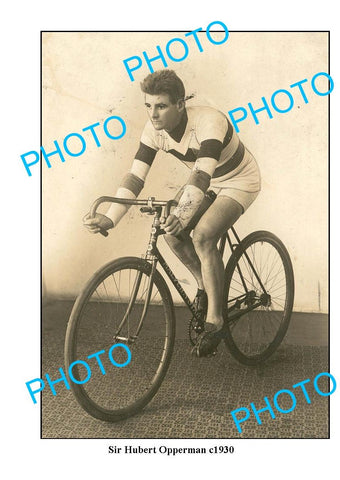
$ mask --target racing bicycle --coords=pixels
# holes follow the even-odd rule
[[[153,398],[162,384],[171,360],[175,338],[175,311],[172,295],[168,285],[158,268],[159,264],[191,312],[188,326],[189,342],[194,346],[198,337],[204,330],[204,319],[195,302],[191,301],[157,247],[157,239],[163,234],[162,223],[170,213],[175,200],[159,201],[154,198],[130,200],[113,197],[101,197],[93,203],[90,213],[93,218],[99,206],[106,201],[139,206],[142,212],[153,216],[149,242],[144,257],[123,257],[111,261],[98,270],[86,284],[76,300],[68,323],[65,342],[65,361],[67,373],[72,362],[97,355],[98,369],[87,383],[84,379],[88,373],[77,363],[72,370],[76,382],[70,382],[72,390],[79,404],[92,416],[105,421],[114,422],[131,416],[142,410]],[[240,362],[247,365],[257,365],[267,360],[276,350],[284,338],[290,321],[294,298],[294,275],[291,261],[287,250],[279,238],[267,231],[254,231],[241,240],[233,226],[220,237],[218,248],[222,258],[227,244],[230,250],[230,255],[225,267],[223,301],[223,314],[225,326],[224,342],[234,357]],[[103,353],[117,343],[129,346],[132,360],[123,368],[113,367]],[[117,364],[126,365],[126,349],[117,347],[114,356]],[[100,231],[103,235],[108,236],[108,231]]]

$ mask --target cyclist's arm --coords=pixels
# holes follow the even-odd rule
[[[116,193],[115,196],[119,198],[134,199],[138,196],[144,185],[144,182],[157,151],[158,147],[153,136],[153,131],[151,122],[147,122],[142,133],[140,144],[131,168],[129,172],[124,176]],[[130,206],[114,203],[112,203],[105,215],[97,214],[95,218],[91,218],[89,214],[84,217],[83,221],[86,228],[92,233],[97,233],[102,229],[107,230],[117,225],[120,220],[128,210]]]
[[[115,196],[119,198],[132,199],[136,199],[139,195],[144,186],[144,183],[152,163],[157,152],[158,151],[141,142],[129,172],[124,176],[116,193]],[[114,203],[112,203],[105,215],[107,217],[111,220],[115,227],[131,206]]]
[[[135,159],[130,170],[123,178],[116,192],[115,197],[127,199],[136,199],[138,196],[144,185],[144,181],[150,168],[149,165],[137,159]],[[84,226],[92,233],[97,233],[102,229],[107,230],[116,226],[131,206],[117,203],[112,203],[107,211],[104,215],[99,213],[92,219],[88,213],[83,220]]]
[[[144,186],[144,182],[155,157],[158,150],[158,146],[154,136],[154,130],[151,122],[149,120],[145,126],[141,136],[139,148],[136,154],[130,170],[124,177],[116,193],[115,197],[130,199],[136,199],[140,193]],[[111,220],[115,227],[131,206],[114,203],[112,203],[105,216]]]
[[[176,208],[173,213],[179,220],[184,229],[189,223],[191,219],[198,209],[203,199],[205,194],[209,187],[211,178],[218,162],[215,158],[209,157],[199,157],[196,161],[188,181],[184,188],[183,193]]]
[[[124,176],[116,193],[115,196],[119,198],[132,199],[136,199],[143,187],[145,179],[148,173],[158,149],[150,135],[150,125],[146,124],[141,139],[140,145],[129,172]],[[106,230],[115,227],[131,206],[114,203],[112,203],[105,215],[97,214],[93,220],[88,214],[84,219],[84,224],[91,233],[97,233],[102,229]]]

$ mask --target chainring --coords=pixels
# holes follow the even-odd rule
[[[203,318],[198,319],[194,317],[193,316],[189,322],[188,329],[189,338],[190,342],[193,346],[196,345],[198,337],[204,330],[204,315]]]

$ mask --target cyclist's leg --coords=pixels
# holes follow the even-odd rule
[[[194,277],[197,283],[198,289],[204,290],[203,281],[201,271],[201,264],[198,256],[193,245],[192,239],[189,234],[190,229],[183,233],[180,240],[172,235],[165,235],[165,239],[167,243],[173,252],[179,259],[188,269]],[[181,187],[175,196],[174,200],[179,201],[183,193],[184,187]],[[204,206],[202,213],[197,212],[198,218],[205,211]],[[198,221],[197,219],[195,225]]]
[[[199,289],[204,289],[204,288],[201,270],[201,263],[197,254],[194,247],[191,237],[187,235],[184,240],[178,240],[175,236],[169,235],[165,235],[165,239],[167,243],[171,249],[180,260],[188,269],[192,274],[196,280]]]
[[[204,214],[198,223],[194,231],[193,239],[193,243],[199,259],[201,263],[201,268],[204,286],[208,296],[208,305],[207,322],[215,325],[218,329],[222,327],[223,323],[222,310],[222,301],[224,270],[223,262],[220,254],[217,248],[217,243],[222,233],[233,225],[243,212],[243,207],[236,200],[225,195],[218,196],[214,202]]]

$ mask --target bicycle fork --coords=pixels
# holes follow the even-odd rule
[[[143,274],[142,270],[138,271],[133,287],[128,307],[115,335],[115,340],[123,341],[130,344],[135,342],[142,328],[144,320],[146,316],[152,293],[153,285],[153,280],[157,265],[157,258],[154,254],[158,235],[160,227],[159,215],[157,211],[153,224],[145,258],[151,265],[151,270],[146,291],[146,294],[143,309],[135,334],[127,337],[120,336],[120,333],[126,322],[129,321],[129,316],[135,303],[140,287]]]
[[[130,300],[127,309],[123,318],[119,326],[115,336],[115,340],[123,341],[129,344],[134,343],[138,337],[144,321],[148,308],[152,292],[153,282],[153,277],[156,267],[156,262],[152,262],[152,268],[151,273],[149,277],[145,300],[143,310],[135,334],[124,337],[119,335],[123,327],[128,320],[129,322],[129,316],[136,300],[140,286],[143,274],[143,272],[139,271],[136,277],[133,288]]]

